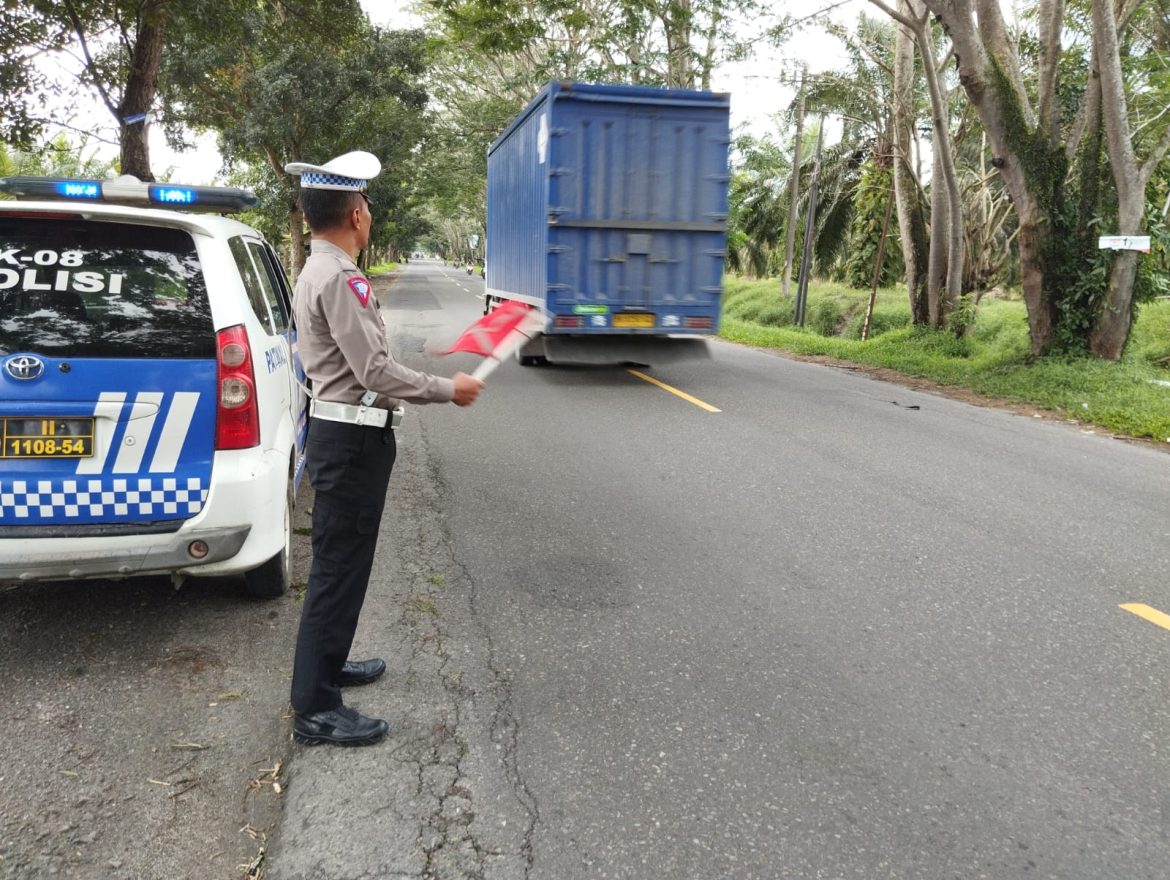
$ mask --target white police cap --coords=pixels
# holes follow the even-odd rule
[[[368,181],[376,177],[381,172],[381,164],[377,157],[366,151],[352,151],[337,157],[322,165],[317,165],[301,162],[288,163],[284,169],[289,174],[300,175],[302,188],[310,188],[352,191],[361,191],[367,188]]]

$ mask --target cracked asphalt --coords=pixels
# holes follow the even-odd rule
[[[388,720],[391,734],[381,745],[359,749],[296,746],[290,766],[283,824],[268,858],[266,877],[274,880],[385,880],[392,878],[520,880],[528,875],[538,811],[515,760],[517,724],[511,710],[510,681],[498,668],[492,641],[477,615],[478,585],[453,555],[445,511],[451,499],[427,452],[428,439],[417,417],[406,421],[379,539],[379,550],[352,656],[384,656],[388,673],[374,685],[345,691],[348,704]]]

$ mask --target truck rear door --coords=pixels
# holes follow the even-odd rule
[[[613,100],[576,100],[571,89],[556,97],[550,150],[548,280],[549,306],[557,314],[585,315],[579,332],[710,333],[717,331],[725,249],[729,140],[726,106],[692,102],[669,91],[660,95],[614,96]]]

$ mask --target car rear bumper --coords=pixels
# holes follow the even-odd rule
[[[288,487],[289,458],[274,451],[245,450],[217,453],[211,489],[202,511],[173,531],[95,536],[18,536],[0,531],[0,584],[84,578],[118,578],[179,573],[195,576],[238,575],[258,566],[278,552],[283,545],[283,507]],[[195,541],[204,541],[209,551],[202,557],[193,556],[189,549]]]
[[[134,535],[98,538],[47,538],[26,540],[8,539],[0,542],[0,582],[13,583],[44,580],[76,579],[99,577],[125,577],[195,568],[235,557],[251,532],[250,524],[223,528],[189,529],[166,535]],[[192,543],[202,541],[209,548],[205,556],[195,558],[190,551]]]

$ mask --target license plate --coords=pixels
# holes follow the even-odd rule
[[[5,417],[0,420],[0,433],[2,440],[0,447],[0,458],[25,458],[30,459],[91,457],[93,453],[94,419],[90,417],[74,418],[43,418]]]
[[[616,328],[653,328],[655,325],[655,316],[652,314],[640,313],[617,313],[613,315],[613,326]]]

